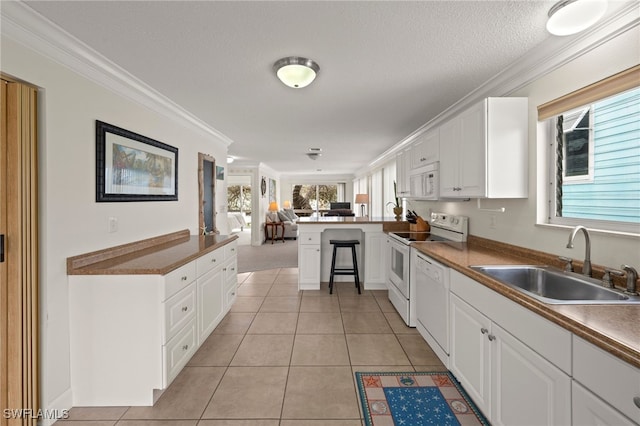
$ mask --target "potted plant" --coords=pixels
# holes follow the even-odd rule
[[[395,202],[388,202],[387,205],[391,205],[393,206],[393,210],[395,217],[396,220],[400,220],[402,216],[402,212],[403,210],[398,197],[397,196],[397,186],[396,181],[393,182],[394,192],[394,196]]]

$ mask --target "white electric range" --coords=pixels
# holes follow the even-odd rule
[[[466,242],[468,234],[468,217],[464,216],[451,215],[444,213],[432,213],[429,219],[430,232],[389,232],[389,240],[390,248],[389,253],[390,259],[387,285],[389,293],[389,299],[408,326],[416,327],[416,310],[415,301],[416,297],[415,288],[412,288],[410,274],[411,266],[410,261],[411,257],[410,244],[416,242],[444,243],[449,242]],[[439,284],[448,287],[448,282]]]

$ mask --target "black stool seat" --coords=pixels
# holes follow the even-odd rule
[[[357,240],[330,240],[330,242],[333,246],[333,250],[331,268],[329,288],[331,295],[333,290],[334,276],[337,275],[352,275],[355,279],[355,285],[358,291],[358,294],[361,294],[361,291],[357,264],[356,245],[361,243]],[[337,248],[351,248],[353,266],[350,268],[335,268]]]

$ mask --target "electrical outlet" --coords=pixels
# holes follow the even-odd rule
[[[109,233],[113,233],[118,231],[118,219],[115,217],[109,217],[108,222],[108,231]]]
[[[489,226],[491,229],[495,229],[496,227],[496,215],[491,215],[489,218]]]

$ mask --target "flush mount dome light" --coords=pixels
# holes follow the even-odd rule
[[[604,14],[607,8],[607,0],[564,0],[557,3],[550,9],[548,14],[549,18],[546,27],[549,32],[554,35],[563,36],[575,34],[586,29],[596,23]]]
[[[306,58],[293,56],[280,59],[273,64],[273,69],[280,80],[286,85],[293,88],[302,88],[308,86],[315,78],[320,68],[318,64],[312,60]]]

